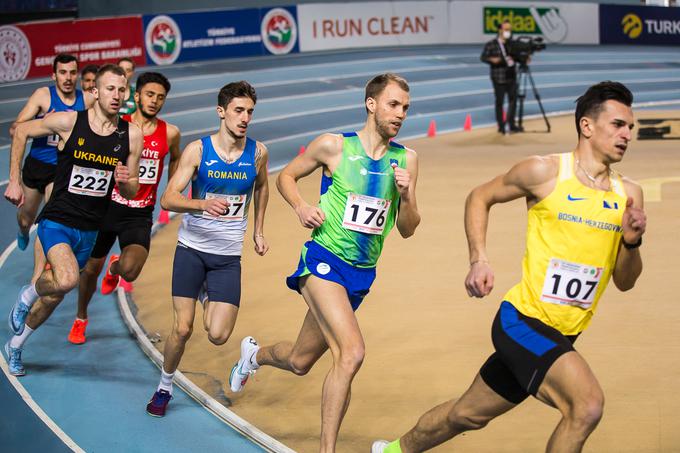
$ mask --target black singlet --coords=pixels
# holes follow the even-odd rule
[[[38,218],[38,222],[42,219],[48,219],[81,230],[98,230],[107,210],[115,182],[113,175],[117,162],[126,163],[130,151],[129,123],[120,119],[116,131],[107,136],[98,135],[91,130],[88,119],[88,110],[77,112],[77,118],[71,134],[65,145],[63,150],[58,150],[56,173],[52,195]]]

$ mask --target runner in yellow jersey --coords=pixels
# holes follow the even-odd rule
[[[482,428],[496,417],[510,410],[531,395],[560,411],[563,416],[547,443],[547,452],[579,452],[602,416],[604,397],[597,379],[584,359],[572,345],[589,323],[611,276],[616,287],[623,291],[631,289],[643,269],[639,249],[646,224],[640,185],[611,170],[612,165],[622,160],[633,134],[632,93],[621,83],[606,81],[590,87],[577,101],[575,118],[579,141],[572,153],[530,157],[518,163],[506,173],[474,189],[468,197],[465,210],[465,224],[470,253],[470,270],[465,282],[468,295],[481,298],[489,294],[493,288],[494,276],[486,250],[486,235],[489,211],[492,205],[525,197],[528,209],[527,246],[523,262],[522,280],[506,294],[492,326],[492,338],[495,349],[462,397],[439,405],[422,416],[414,428],[395,442],[375,441],[372,453],[421,452],[440,444],[463,432]]]

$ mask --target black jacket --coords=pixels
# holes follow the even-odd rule
[[[490,65],[490,76],[494,84],[500,84],[515,83],[516,77],[516,66],[509,67],[506,60],[503,55],[498,39],[494,38],[486,43],[480,58],[481,61]],[[501,57],[501,64],[494,64],[489,61],[490,57]],[[512,42],[506,40],[505,47],[506,56],[507,54]]]

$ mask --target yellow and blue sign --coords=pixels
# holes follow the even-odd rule
[[[641,6],[616,5],[600,4],[600,43],[605,44],[639,44],[662,45],[680,45],[680,8]]]

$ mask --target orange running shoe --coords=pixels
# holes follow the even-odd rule
[[[111,265],[119,259],[119,255],[111,255],[107,269],[104,277],[102,281],[101,290],[101,294],[106,295],[111,294],[117,287],[119,283],[120,279],[120,275],[112,275],[110,272]]]
[[[74,344],[82,344],[86,342],[85,331],[88,323],[88,319],[84,320],[76,319],[73,324],[70,332],[68,336],[68,341]]]
[[[127,293],[128,293],[132,292],[134,288],[132,283],[127,281],[121,277],[120,279],[119,286]]]

